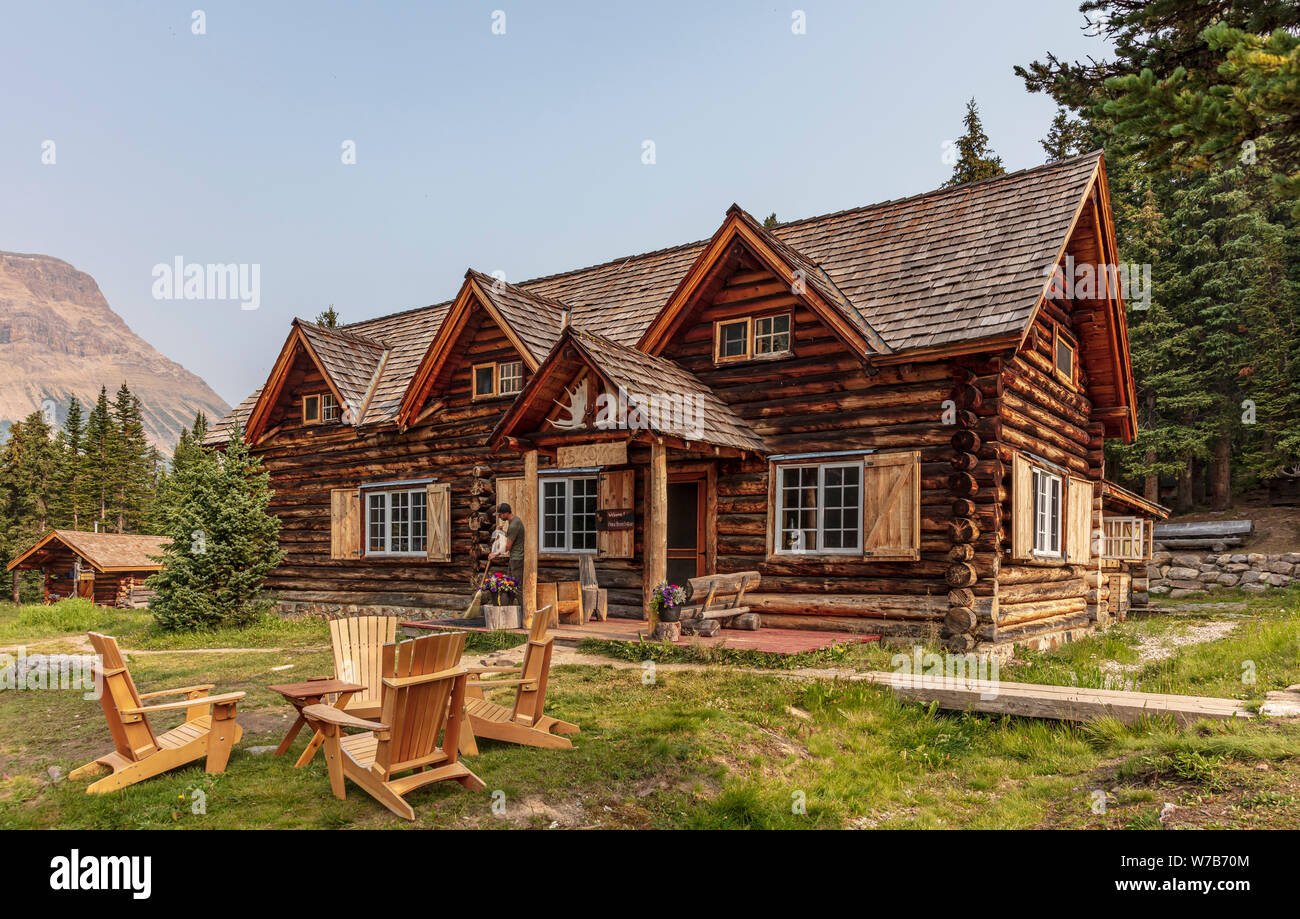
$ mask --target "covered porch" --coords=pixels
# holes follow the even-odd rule
[[[569,328],[494,432],[492,448],[522,452],[525,471],[515,496],[525,527],[525,561],[521,601],[527,619],[537,610],[539,579],[552,578],[555,571],[574,570],[579,555],[594,556],[600,586],[608,588],[614,618],[639,616],[653,628],[656,624],[649,593],[652,587],[717,573],[717,479],[720,464],[760,459],[766,452],[762,440],[700,381],[675,364]]]

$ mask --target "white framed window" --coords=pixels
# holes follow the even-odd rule
[[[754,322],[754,356],[761,356],[788,353],[791,349],[790,340],[790,331],[791,315],[787,313],[757,318]]]
[[[540,547],[543,552],[595,553],[597,546],[596,514],[598,501],[598,477],[573,477],[545,476],[539,484],[541,517]]]
[[[523,386],[523,361],[506,361],[501,362],[478,364],[472,367],[472,394],[475,399],[492,398],[509,395],[514,395],[520,392]]]
[[[791,353],[792,313],[783,313],[758,317],[748,316],[715,322],[714,363],[784,356]]]
[[[302,399],[303,424],[337,423],[340,418],[340,405],[332,392],[308,394]]]
[[[513,395],[519,393],[523,387],[523,366],[522,361],[511,361],[498,364],[498,395]]]
[[[1055,559],[1061,557],[1062,505],[1062,492],[1063,484],[1061,476],[1050,473],[1038,468],[1032,469],[1033,510],[1033,555]]]
[[[424,487],[416,489],[384,490],[365,490],[366,526],[366,555],[371,556],[425,556],[427,549],[427,494]]]
[[[1104,517],[1103,522],[1103,537],[1102,556],[1107,559],[1137,561],[1147,558],[1146,545],[1146,522],[1143,518],[1131,516],[1129,517]]]
[[[774,554],[860,554],[862,544],[862,463],[828,463],[811,465],[782,465],[776,467],[776,509],[777,521]]]

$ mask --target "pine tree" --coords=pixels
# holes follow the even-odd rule
[[[1006,174],[1001,159],[989,148],[988,138],[983,129],[975,99],[971,98],[967,104],[964,119],[965,133],[955,142],[958,158],[954,166],[953,175],[943,186],[949,187]]]
[[[339,321],[339,315],[331,303],[327,308],[316,316],[316,323],[326,328],[334,329],[338,327]]]
[[[763,221],[763,227],[769,229],[779,225],[780,221],[779,221],[775,212],[771,212]]]
[[[263,593],[263,581],[285,557],[278,543],[280,520],[268,513],[270,498],[269,475],[261,469],[260,460],[250,454],[237,429],[223,453],[189,450],[173,468],[165,506],[161,507],[162,534],[172,539],[163,556],[163,569],[147,581],[155,593],[149,607],[162,627],[169,630],[187,630],[246,624],[268,610],[273,601]]]

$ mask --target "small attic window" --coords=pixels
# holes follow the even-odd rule
[[[340,418],[340,409],[338,401],[332,393],[325,393],[311,394],[303,397],[303,424],[308,425],[327,423],[337,423]]]
[[[791,341],[792,316],[789,312],[771,315],[745,317],[716,321],[715,326],[714,361],[719,364],[735,361],[783,357],[792,354]]]
[[[1053,350],[1054,354],[1054,365],[1057,375],[1066,382],[1073,385],[1076,379],[1077,351],[1077,346],[1072,338],[1058,327],[1055,329]]]
[[[311,394],[303,397],[303,424],[319,424],[321,419],[320,394]]]
[[[523,361],[504,361],[474,365],[472,369],[473,399],[485,399],[515,395],[523,390]]]

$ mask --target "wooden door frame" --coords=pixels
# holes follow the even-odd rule
[[[702,555],[704,559],[704,574],[716,573],[717,465],[714,461],[673,464],[669,468],[668,483],[695,481],[701,483],[701,495],[703,500],[698,503],[697,514],[697,556]]]

